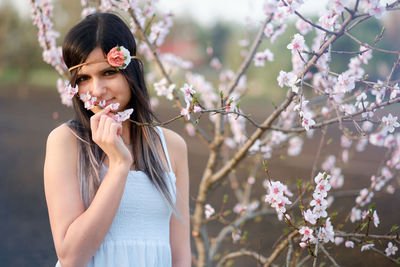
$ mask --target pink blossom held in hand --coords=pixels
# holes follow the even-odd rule
[[[114,120],[121,123],[122,122],[129,119],[131,114],[133,113],[133,108],[131,108],[126,110],[125,110],[121,112],[119,112],[115,115],[113,117]]]
[[[110,103],[110,109],[113,111],[119,110],[118,109],[120,105],[120,103],[112,103],[111,105]]]
[[[92,98],[84,102],[84,107],[89,110],[95,107],[95,104],[97,100],[97,97],[92,97]]]

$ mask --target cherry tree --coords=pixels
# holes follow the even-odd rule
[[[154,122],[151,126],[167,124],[178,119],[183,119],[188,133],[199,138],[209,150],[208,159],[201,178],[191,216],[192,236],[194,241],[193,262],[196,266],[224,266],[228,261],[238,257],[249,256],[264,266],[272,265],[281,253],[286,253],[286,266],[298,266],[311,259],[314,267],[322,257],[337,267],[341,261],[331,255],[336,246],[375,252],[398,264],[398,226],[383,230],[385,235],[369,234],[370,229],[379,227],[381,219],[373,201],[378,192],[394,193],[399,184],[395,178],[400,168],[400,138],[398,117],[385,111],[386,107],[400,102],[400,89],[395,78],[400,62],[400,52],[379,48],[378,44],[385,35],[379,32],[373,42],[367,43],[356,38],[350,31],[371,19],[378,19],[399,8],[400,0],[388,1],[384,4],[377,0],[331,0],[317,20],[306,17],[298,11],[303,4],[303,0],[266,0],[263,5],[264,19],[259,25],[258,32],[253,41],[243,40],[237,45],[247,47],[238,70],[223,70],[221,60],[214,56],[212,47],[207,48],[211,66],[220,76],[220,84],[213,84],[204,76],[193,71],[193,63],[170,53],[161,53],[160,49],[173,24],[172,13],[157,14],[155,10],[156,2],[132,0],[82,0],[82,18],[94,12],[119,11],[128,17],[132,31],[138,42],[138,54],[154,73],[155,80],[152,85],[158,97],[164,97],[177,107],[176,116],[165,122]],[[269,113],[265,111],[263,120],[259,123],[239,107],[239,102],[249,88],[246,74],[252,64],[258,68],[273,64],[274,56],[270,49],[260,50],[260,44],[268,40],[271,44],[283,36],[289,22],[294,20],[297,31],[285,48],[291,52],[292,67],[281,71],[276,79],[277,85],[286,91],[286,97]],[[314,131],[321,132],[316,159],[319,159],[328,129],[332,125],[340,130],[340,154],[328,156],[321,165],[313,164],[311,179],[298,179],[297,183],[286,185],[277,178],[271,179],[269,160],[278,149],[286,146],[288,157],[302,154],[304,138],[315,138]],[[369,145],[386,150],[381,166],[370,177],[370,184],[360,190],[351,206],[342,214],[334,214],[330,210],[335,195],[343,186],[345,177],[338,162],[348,163],[351,159],[349,155],[352,150],[362,153]],[[38,27],[38,39],[43,51],[43,60],[53,66],[60,75],[57,85],[63,103],[69,106],[78,89],[68,85],[69,74],[62,60],[61,51],[55,40],[60,36],[53,26],[52,4],[47,0],[31,0],[33,24]],[[276,216],[287,229],[277,241],[270,254],[244,249],[221,253],[221,245],[228,237],[239,246],[246,237],[244,224],[255,217]],[[391,55],[393,66],[384,81],[370,80],[364,68],[376,53]],[[209,201],[214,189],[225,181],[232,184],[232,192],[223,197],[221,207],[212,207]],[[249,171],[247,182],[242,186],[237,186],[236,169],[243,160],[254,160],[256,167]],[[332,58],[343,54],[351,56],[345,71],[337,73],[331,69]],[[345,37],[360,48],[356,51],[334,51],[334,43]],[[206,226],[214,220],[221,222],[218,234],[212,237]],[[258,180],[265,188],[265,195],[255,196],[250,193]],[[84,95],[80,98],[90,107],[101,104],[89,96]],[[237,204],[230,210],[226,205],[228,197],[236,199]],[[185,82],[181,85],[171,73],[184,74]],[[212,131],[203,129],[199,120],[212,124]],[[128,110],[115,119],[128,119],[132,111]],[[313,41],[307,44],[305,36],[314,33]],[[261,176],[256,172],[261,163],[265,171]],[[350,121],[355,130],[347,128]],[[311,92],[306,99],[305,89]],[[256,130],[250,131],[248,125]],[[344,231],[350,227],[355,230]]]

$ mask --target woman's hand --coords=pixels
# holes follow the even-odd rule
[[[133,162],[131,153],[130,152],[126,145],[125,145],[121,136],[122,132],[122,124],[117,122],[111,117],[112,113],[110,113],[110,105],[94,115],[90,118],[90,122],[92,134],[92,138],[95,143],[102,149],[107,156],[109,160],[109,166],[115,165],[126,165],[130,167]]]

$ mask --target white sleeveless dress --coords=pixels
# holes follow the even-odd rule
[[[86,267],[168,267],[172,266],[169,232],[169,224],[172,211],[161,194],[155,187],[144,172],[140,171],[130,171],[126,183],[124,191],[119,208],[115,216],[112,224],[103,242],[90,261]],[[174,203],[176,200],[176,176],[172,170],[164,136],[161,129],[157,127],[160,134],[160,138],[166,155],[169,171],[165,173],[165,178]],[[102,177],[104,177],[107,168],[103,167],[103,172]],[[61,263],[57,262],[56,267],[61,267]]]

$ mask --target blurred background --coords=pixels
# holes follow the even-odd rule
[[[52,240],[43,189],[43,165],[46,139],[49,132],[72,116],[72,109],[62,106],[56,87],[57,73],[52,67],[43,62],[41,49],[37,40],[37,29],[31,24],[29,0],[1,0],[0,5],[0,186],[0,227],[2,235],[0,242],[0,266],[54,266],[57,260]],[[262,1],[230,1],[229,7],[224,0],[202,1],[183,1],[159,0],[159,12],[171,11],[175,14],[173,27],[160,51],[172,52],[194,63],[193,72],[201,73],[217,87],[219,76],[209,65],[210,58],[205,51],[209,45],[213,48],[215,56],[221,60],[223,69],[236,70],[242,61],[241,53],[243,48],[237,44],[242,40],[252,41],[262,20]],[[262,68],[250,67],[247,76],[249,90],[241,103],[241,108],[247,113],[251,113],[258,122],[284,97],[285,91],[277,86],[276,78],[281,69],[288,71],[291,67],[290,51],[286,47],[296,30],[292,23],[285,34],[274,43],[265,40],[259,50],[269,47],[275,55],[275,60]],[[377,46],[393,50],[400,50],[400,13],[393,12],[380,21],[371,19],[354,30],[353,34],[363,41],[370,42],[385,28],[384,38]],[[368,148],[366,153],[354,156],[349,165],[342,168],[345,178],[345,189],[351,192],[369,185],[369,179],[379,165],[383,152],[375,148]],[[290,161],[277,155],[272,158],[270,164],[277,179],[289,181],[309,176],[316,148],[312,141],[307,141],[303,155]],[[188,141],[191,179],[191,204],[196,196],[199,182],[207,157],[207,151],[197,139],[189,137],[184,131],[182,122],[177,121],[169,126],[183,136]],[[255,235],[250,234],[247,246],[255,248],[267,255],[276,239],[282,231],[282,223],[272,218],[250,222],[251,229],[258,229]],[[55,28],[62,34],[57,43],[61,44],[67,30],[79,21],[81,8],[79,0],[54,0]],[[376,205],[381,217],[382,231],[387,231],[393,224],[400,223],[400,211],[396,204],[400,201],[398,188],[393,195],[383,194],[376,197]],[[396,57],[376,52],[365,69],[372,81],[386,78]],[[347,254],[341,262],[346,266],[377,266],[376,261],[390,266],[390,262],[381,258],[377,261],[373,253],[360,254],[359,249],[350,250],[338,249],[339,253]],[[156,112],[161,120],[174,116],[178,111],[162,98]],[[346,70],[350,56],[335,56],[332,61],[332,70],[338,72]],[[343,37],[335,45],[334,50],[357,51],[359,47]],[[304,11],[315,19],[325,1],[311,1]],[[224,185],[211,196],[211,203],[218,207],[221,202],[221,194],[229,190],[229,185]],[[331,149],[323,152],[322,160],[339,146],[340,133],[333,131]],[[349,205],[355,201],[350,193],[348,197],[338,201],[337,207]],[[240,260],[233,266],[255,266],[255,262]],[[235,249],[231,240],[227,240],[223,251]],[[216,222],[209,225],[213,233],[222,226]],[[398,112],[398,105],[390,107],[391,112]],[[311,34],[305,37],[309,45],[313,38]],[[148,84],[151,93],[155,96],[151,83]]]

